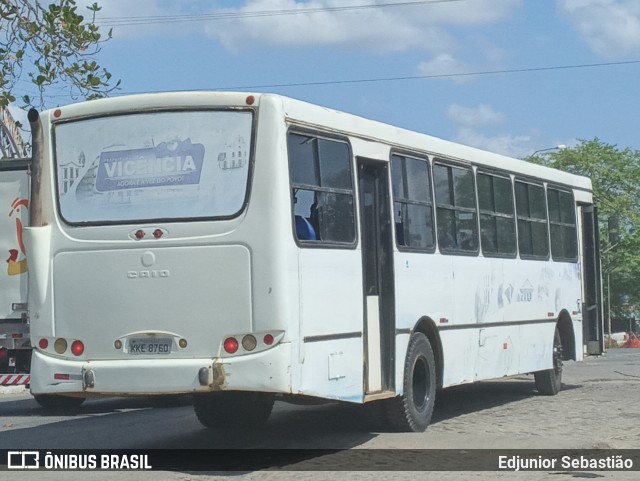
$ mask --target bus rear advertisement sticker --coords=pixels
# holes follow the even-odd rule
[[[100,157],[96,182],[96,191],[103,192],[125,189],[195,184],[199,184],[205,151],[204,144],[193,144],[189,138],[171,146],[167,143],[162,143],[155,147],[129,150],[102,152]]]

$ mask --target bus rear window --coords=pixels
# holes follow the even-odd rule
[[[228,218],[238,214],[242,209],[246,200],[251,145],[252,113],[248,111],[186,111],[182,112],[160,112],[110,116],[62,123],[55,127],[55,156],[60,212],[63,219],[71,224],[132,222],[156,220],[175,220],[199,218]]]

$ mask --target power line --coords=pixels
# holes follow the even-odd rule
[[[566,65],[539,67],[533,67],[514,69],[491,70],[468,72],[424,75],[389,77],[332,80],[301,82],[246,85],[224,86],[215,87],[210,89],[189,89],[195,91],[224,90],[250,90],[274,88],[280,88],[314,86],[368,83],[437,79],[508,74],[539,72],[583,69],[594,68],[600,68],[618,66],[635,65],[640,64],[640,60],[599,63]],[[148,93],[149,91],[140,92],[136,91],[123,92],[112,92],[112,96],[130,95],[144,93]],[[45,94],[45,98],[59,98],[68,97],[65,95],[50,95]]]
[[[420,6],[445,3],[464,2],[468,0],[421,0],[404,2],[347,6],[337,7],[324,7],[293,9],[250,11],[222,12],[207,14],[173,15],[133,17],[104,17],[95,19],[95,24],[99,26],[127,26],[171,23],[194,22],[251,18],[309,14],[351,11],[358,10],[400,7]]]
[[[632,61],[609,62],[605,63],[583,64],[525,68],[481,71],[457,73],[408,76],[395,77],[350,79],[306,82],[254,85],[218,87],[219,90],[251,89],[314,86],[347,84],[385,82],[427,79],[435,79],[506,74],[578,69],[605,67],[640,64],[640,60],[630,60]]]

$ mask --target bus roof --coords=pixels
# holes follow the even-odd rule
[[[567,185],[583,190],[592,191],[591,180],[587,177],[577,175],[499,154],[475,148],[436,137],[338,111],[285,97],[281,97],[287,119],[314,127],[343,133],[369,140],[383,142],[397,149],[426,153],[432,156],[460,161],[493,169],[505,170],[512,173],[551,182]]]
[[[592,191],[592,184],[589,178],[471,147],[425,134],[405,129],[344,112],[276,94],[208,91],[192,91],[139,94],[96,100],[74,104],[60,108],[64,113],[59,119],[117,113],[152,109],[201,107],[209,105],[234,107],[247,105],[247,98],[253,97],[252,106],[259,106],[261,102],[268,101],[281,108],[285,117],[289,122],[328,132],[334,132],[370,141],[383,143],[391,148],[456,160],[492,169],[497,169],[532,178],[570,186],[581,190]]]

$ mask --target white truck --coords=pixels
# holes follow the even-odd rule
[[[26,159],[11,159],[9,160],[0,160],[0,252],[4,257],[5,261],[0,269],[0,385],[24,385],[30,382],[29,374],[31,355],[31,344],[29,334],[29,321],[27,313],[28,267],[22,235],[22,227],[28,225],[29,193],[29,169],[30,161]]]

